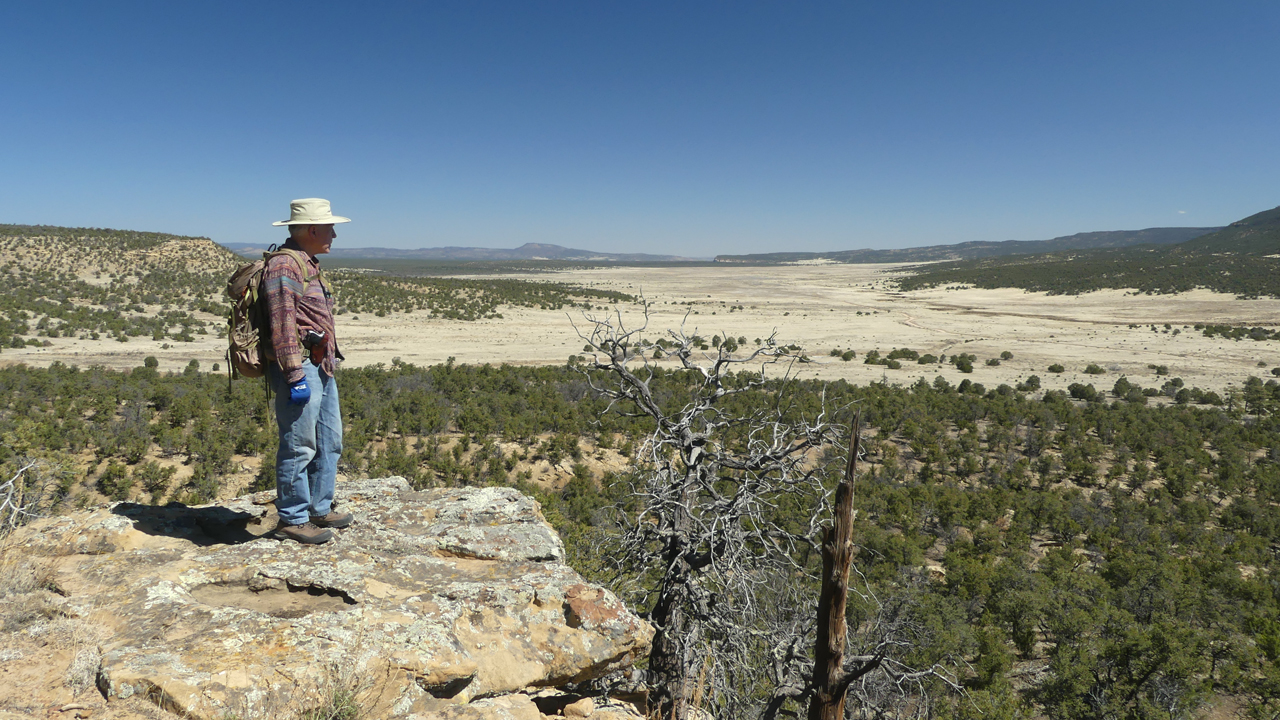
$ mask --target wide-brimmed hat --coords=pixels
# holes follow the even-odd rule
[[[289,220],[273,222],[273,226],[281,226],[311,224],[333,224],[350,222],[350,218],[332,215],[330,201],[320,198],[307,198],[294,200],[290,204],[291,216]]]

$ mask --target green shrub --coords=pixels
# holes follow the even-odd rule
[[[1061,374],[1065,371],[1064,365],[1055,363],[1050,365],[1047,369],[1048,372]]]
[[[106,467],[100,474],[96,484],[97,489],[104,495],[116,500],[123,500],[127,498],[132,485],[132,478],[130,478],[125,465],[115,460],[111,460]]]
[[[168,489],[172,479],[176,473],[176,468],[160,466],[155,460],[150,460],[132,469],[132,483],[140,486],[152,496],[152,500],[156,501],[163,496]]]
[[[1140,394],[1141,389],[1134,385],[1125,377],[1121,376],[1113,386],[1112,393],[1115,397],[1122,398],[1127,396],[1131,390],[1137,388]]]
[[[1073,398],[1092,402],[1100,400],[1101,398],[1095,388],[1091,385],[1087,385],[1079,383],[1071,383],[1068,388],[1069,395]]]

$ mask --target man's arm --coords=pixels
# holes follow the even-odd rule
[[[305,290],[304,281],[296,262],[290,257],[281,255],[271,258],[268,262],[264,285],[273,347],[277,362],[287,382],[292,384],[306,377],[302,367],[302,356],[297,327],[297,305]]]

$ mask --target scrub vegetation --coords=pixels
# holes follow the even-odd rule
[[[133,338],[190,342],[198,335],[225,335],[227,304],[224,294],[226,280],[237,266],[248,261],[204,238],[90,228],[0,225],[0,278],[7,290],[0,298],[0,349],[43,344],[60,337],[128,342]],[[504,279],[482,280],[384,275],[338,269],[325,272],[334,289],[338,313],[366,313],[378,316],[399,312],[428,312],[433,317],[465,321],[499,317],[504,306],[548,309],[589,308],[603,304],[632,302],[634,298],[621,292],[589,289],[562,283]]]
[[[710,377],[695,361],[753,354],[805,363],[803,349],[766,339],[683,336],[649,340],[605,328],[584,338],[583,354],[558,367],[393,364],[342,370],[346,475],[402,475],[418,488],[508,484],[536,497],[565,541],[569,562],[650,617],[664,617],[660,603],[687,602],[696,621],[674,647],[682,661],[648,669],[693,691],[686,704],[721,717],[764,718],[803,712],[803,678],[811,671],[821,555],[815,542],[848,453],[838,427],[860,411],[864,433],[853,502],[855,580],[847,612],[851,657],[890,658],[899,675],[880,673],[852,690],[858,712],[967,718],[1185,718],[1226,700],[1257,718],[1280,715],[1280,560],[1280,382],[1250,376],[1224,395],[1191,387],[1153,365],[1159,387],[1145,387],[1109,368],[1062,392],[1041,390],[1039,377],[990,388],[971,380],[865,385],[765,376],[753,365]],[[248,472],[254,489],[271,489],[276,433],[261,383],[207,373],[194,360],[183,372],[164,372],[152,358],[129,371],[67,365],[0,367],[0,519],[6,528],[29,517],[119,499],[153,503],[210,501]],[[13,289],[0,302],[0,330],[8,344],[77,335],[122,339],[148,334],[173,339],[222,329],[222,282],[239,259],[202,239],[143,233],[6,226],[0,229],[0,272]],[[555,284],[402,277],[336,270],[329,273],[342,311],[358,313],[426,312],[460,321],[490,317],[506,306],[577,308],[631,301],[629,296]],[[829,352],[889,368],[947,362],[978,378],[995,359],[963,353],[941,357],[897,349]],[[805,443],[794,465],[767,468],[745,461],[773,436]],[[702,527],[715,531],[662,564],[663,522],[685,534]],[[568,469],[560,483],[537,482],[528,468],[535,459]],[[1271,339],[1251,330],[1206,326],[1197,330],[1236,339]],[[189,273],[191,253],[210,253],[207,273]],[[653,356],[676,356],[682,370],[646,365]],[[712,567],[729,546],[742,566]],[[682,563],[699,576],[672,578]],[[641,393],[618,363],[645,383]],[[695,467],[697,483],[678,484]]]
[[[1243,298],[1280,297],[1280,207],[1245,218],[1221,230],[1174,245],[1142,245],[1130,247],[1081,250],[958,261],[919,267],[913,275],[898,280],[902,290],[950,286],[990,288],[1014,287],[1053,294],[1077,294],[1104,289],[1131,289],[1150,294],[1176,293],[1202,289],[1235,294]],[[1247,335],[1254,339],[1267,339],[1247,330]]]
[[[500,310],[504,305],[556,310],[570,307],[590,309],[602,303],[634,302],[635,297],[615,291],[587,289],[562,283],[534,282],[508,279],[478,280],[370,275],[343,271],[328,272],[338,303],[337,313],[369,313],[381,316],[396,312],[429,311],[430,316],[456,320],[472,320],[501,317]]]
[[[983,707],[1001,717],[1030,706],[1056,718],[1185,716],[1218,696],[1231,696],[1269,717],[1280,694],[1280,603],[1274,589],[1280,528],[1280,445],[1277,441],[1280,383],[1253,378],[1216,406],[1141,402],[1149,396],[1128,381],[1078,400],[1063,394],[937,380],[908,387],[770,380],[727,397],[718,411],[738,418],[781,407],[787,418],[815,417],[823,408],[861,408],[868,433],[856,495],[855,564],[876,598],[900,598],[920,634],[906,660],[919,667],[946,666],[970,690],[966,700],[939,699],[938,711],[967,717]],[[593,475],[576,459],[607,445],[635,456],[654,428],[650,419],[610,412],[608,398],[591,388],[592,367],[578,362],[565,367],[393,366],[342,371],[348,450],[342,471],[353,474],[402,474],[418,487],[509,483],[535,495],[565,539],[574,566],[635,600],[653,593],[653,575],[622,575],[600,552],[620,530],[615,516],[636,501],[630,489],[649,459],[617,474]],[[40,461],[45,506],[73,507],[103,495],[153,502],[206,500],[218,493],[236,455],[272,455],[275,436],[260,385],[200,372],[162,373],[145,366],[126,372],[58,366],[0,368],[0,459],[7,478],[33,458]],[[652,395],[666,412],[679,413],[700,381],[696,371],[653,369]],[[558,490],[536,485],[516,470],[517,454],[541,454],[575,466],[573,478]],[[757,647],[751,667],[734,669],[738,698],[766,699],[771,692],[767,647]],[[786,550],[805,584],[815,582],[817,553],[801,544]],[[781,503],[767,511],[783,526],[813,510]],[[850,626],[857,628],[872,611],[869,594],[850,608]],[[168,487],[174,462],[193,468],[180,487]],[[745,372],[737,383],[760,381]]]

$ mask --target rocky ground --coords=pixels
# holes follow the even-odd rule
[[[119,505],[39,521],[6,536],[0,556],[0,624],[0,717],[185,717],[212,720],[266,717],[506,718],[536,720],[551,716],[615,719],[640,717],[631,703],[568,692],[585,681],[623,671],[646,654],[653,630],[604,589],[590,584],[565,565],[560,540],[542,518],[535,502],[509,488],[481,488],[415,492],[400,478],[340,482],[339,501],[359,519],[329,544],[312,548],[269,538],[276,519],[267,494],[202,507]]]

